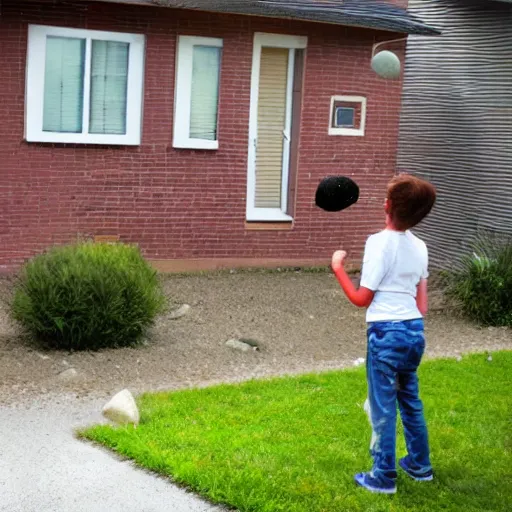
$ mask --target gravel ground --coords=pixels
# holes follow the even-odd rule
[[[0,403],[44,402],[55,395],[67,395],[79,398],[108,396],[127,386],[134,393],[156,389],[172,389],[265,376],[323,370],[351,366],[356,359],[365,356],[364,312],[350,305],[343,296],[334,277],[330,273],[290,272],[275,273],[257,272],[236,272],[205,275],[163,277],[165,289],[176,305],[188,304],[192,307],[186,316],[173,320],[170,313],[159,319],[146,343],[138,348],[75,353],[63,352],[46,352],[32,343],[9,319],[7,302],[11,287],[9,278],[0,280],[0,296],[4,299],[0,305]],[[446,310],[439,295],[434,293],[427,323],[427,357],[453,356],[472,351],[512,349],[512,329],[480,328],[456,317]],[[225,345],[226,340],[235,337],[256,339],[260,345],[260,351],[239,352]],[[67,379],[61,373],[72,367],[77,374]]]

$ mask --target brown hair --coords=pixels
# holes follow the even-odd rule
[[[389,203],[389,208],[388,213],[396,229],[401,230],[407,230],[419,224],[430,212],[436,200],[436,190],[434,186],[426,181],[408,174],[401,174],[392,179],[388,185],[387,196]]]

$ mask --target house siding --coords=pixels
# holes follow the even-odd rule
[[[443,30],[443,36],[429,38],[412,36],[408,40],[399,148],[398,167],[402,170],[410,170],[432,181],[438,189],[438,201],[432,213],[418,228],[418,234],[429,244],[431,264],[435,267],[448,267],[457,263],[460,256],[468,252],[472,243],[480,231],[512,235],[512,4],[483,0],[410,0],[410,10],[424,21]]]
[[[186,261],[199,260],[205,268],[209,262],[248,262],[327,263],[333,250],[344,246],[357,259],[368,234],[380,228],[385,186],[395,170],[402,82],[379,79],[370,69],[371,47],[377,41],[398,38],[398,34],[290,21],[134,6],[77,2],[42,2],[3,0],[0,18],[0,148],[0,269],[13,270],[28,258],[54,245],[97,236],[117,236],[122,242],[138,243],[147,258],[168,264],[160,266],[173,270],[172,261],[180,261],[180,270],[187,269]],[[45,24],[81,28],[139,33],[146,35],[143,135],[140,147],[94,146],[26,143],[23,139],[25,75],[28,24]],[[253,32],[269,32],[308,35],[309,41],[306,53],[294,223],[292,229],[251,229],[246,223],[247,156]],[[218,151],[178,150],[172,147],[176,41],[179,34],[224,38],[220,99]],[[330,96],[346,94],[365,95],[368,103],[366,137],[328,137]],[[314,193],[320,178],[330,174],[351,175],[361,186],[360,203],[340,214],[324,213],[314,206]]]

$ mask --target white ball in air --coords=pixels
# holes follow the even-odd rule
[[[375,55],[372,59],[371,64],[372,68],[376,74],[383,78],[390,79],[397,79],[400,75],[401,69],[401,65],[400,60],[396,54],[390,51],[384,50]]]

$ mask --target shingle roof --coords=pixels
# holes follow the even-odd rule
[[[331,24],[363,27],[419,35],[440,35],[440,31],[424,23],[417,17],[408,13],[405,9],[381,0],[103,0],[124,3],[136,3],[174,8],[193,9],[205,11],[251,15],[281,18],[297,19]]]

